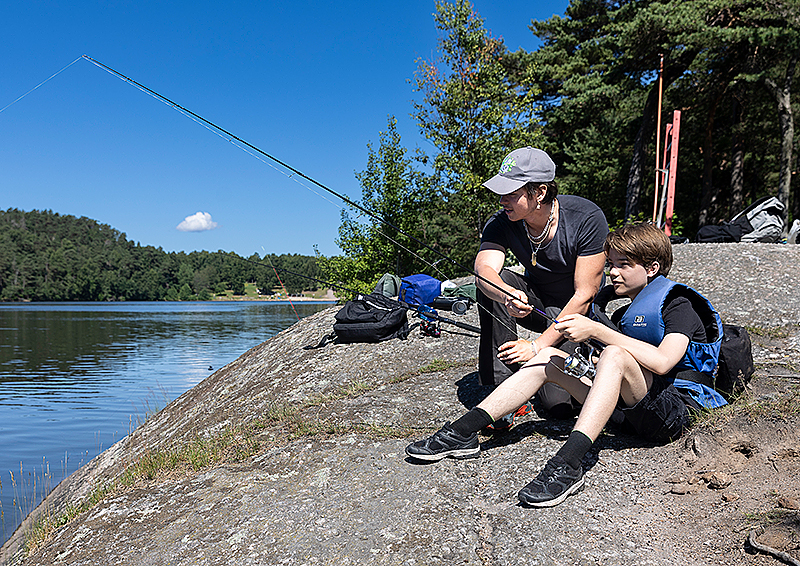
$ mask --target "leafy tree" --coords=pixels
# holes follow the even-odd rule
[[[561,167],[565,187],[599,202],[609,218],[634,216],[647,206],[647,170],[654,148],[655,118],[658,99],[657,73],[660,53],[664,55],[664,107],[682,109],[677,211],[694,226],[720,218],[769,191],[787,191],[764,182],[773,172],[786,171],[787,158],[777,162],[773,156],[787,154],[788,126],[783,126],[783,151],[766,135],[761,144],[746,144],[742,141],[778,122],[778,113],[764,113],[765,96],[752,85],[791,87],[793,53],[797,53],[797,1],[748,0],[624,1],[579,0],[571,2],[564,16],[532,23],[532,31],[543,40],[544,46],[529,56],[528,63],[541,80],[546,136]]]
[[[245,281],[253,281],[264,269],[233,254],[218,252],[166,253],[161,248],[143,247],[127,240],[125,234],[93,220],[43,211],[25,212],[15,209],[0,212],[0,300],[184,300],[210,296],[210,290],[224,291],[226,287],[218,274],[223,273],[235,290],[243,294]],[[313,277],[316,272],[315,257],[292,255],[294,271],[299,274]],[[298,276],[293,293],[316,288],[316,284]]]
[[[438,230],[463,232],[457,238],[471,237],[474,243],[469,255],[474,256],[479,235],[488,216],[498,208],[496,196],[481,186],[482,182],[495,174],[503,157],[513,149],[541,142],[535,117],[537,88],[531,68],[523,63],[524,53],[510,54],[501,39],[492,37],[484,26],[484,22],[468,0],[440,1],[436,1],[435,24],[440,33],[437,59],[430,61],[420,58],[415,76],[415,90],[422,94],[422,99],[414,103],[414,115],[422,132],[437,149],[432,161],[441,198],[435,219],[445,212],[447,217]],[[472,258],[459,257],[460,261],[472,262]]]
[[[337,241],[344,255],[330,258],[318,258],[323,273],[355,291],[370,291],[379,277],[387,271],[401,276],[417,272],[428,272],[442,279],[466,274],[459,265],[470,268],[477,250],[480,234],[487,217],[498,208],[496,196],[480,184],[495,174],[504,155],[516,147],[535,144],[540,140],[534,116],[536,88],[531,71],[523,62],[523,53],[510,54],[500,39],[491,37],[469,1],[457,0],[453,2],[437,1],[434,19],[441,36],[437,60],[419,60],[413,86],[422,96],[414,105],[414,115],[422,132],[437,149],[432,158],[419,151],[411,159],[401,144],[394,119],[390,119],[387,131],[380,134],[380,147],[377,152],[369,144],[367,169],[357,175],[362,187],[362,205],[382,219],[401,229],[401,234],[375,218],[352,217],[350,212],[343,212]],[[454,262],[444,261],[442,255],[453,258]],[[430,175],[419,171],[428,168]]]
[[[362,187],[362,198],[356,203],[371,214],[366,215],[357,210],[354,218],[348,210],[343,210],[337,243],[343,251],[342,255],[329,258],[318,257],[318,264],[325,279],[340,284],[356,292],[370,292],[379,278],[386,272],[403,276],[421,270],[430,260],[431,250],[421,250],[418,241],[423,235],[421,213],[428,205],[433,196],[427,176],[415,170],[402,145],[400,136],[396,129],[396,120],[390,116],[386,131],[380,133],[380,146],[376,152],[369,143],[367,168],[356,175]]]

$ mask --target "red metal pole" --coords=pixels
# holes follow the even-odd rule
[[[667,193],[665,232],[668,237],[672,234],[672,219],[674,207],[675,187],[677,170],[677,166],[679,143],[679,135],[681,111],[675,110],[673,115],[672,134],[670,157],[669,175]]]

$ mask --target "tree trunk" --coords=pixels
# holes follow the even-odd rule
[[[657,103],[658,88],[656,85],[648,95],[643,112],[641,124],[635,139],[626,193],[625,220],[627,221],[641,212],[640,198],[642,194],[644,161],[646,156],[644,139],[645,133],[652,130],[655,119],[655,107]]]
[[[795,52],[789,62],[782,87],[778,87],[776,83],[770,79],[765,79],[765,84],[777,103],[781,134],[780,167],[777,198],[786,205],[783,215],[784,225],[784,236],[788,235],[788,212],[790,208],[791,178],[793,142],[794,129],[791,102],[791,85],[800,52]]]
[[[702,192],[700,202],[700,209],[698,217],[698,227],[706,226],[710,219],[715,219],[719,210],[719,189],[714,187],[713,178],[713,170],[715,162],[714,155],[714,122],[716,111],[724,93],[722,89],[713,101],[708,113],[705,128],[705,134],[703,148],[703,169]]]
[[[743,111],[742,106],[737,97],[734,96],[733,102],[734,106],[733,110],[732,141],[731,166],[731,183],[730,185],[731,197],[730,205],[728,211],[728,218],[732,217],[743,209],[744,197],[744,183],[743,179],[744,159],[744,141],[741,130],[741,123]]]

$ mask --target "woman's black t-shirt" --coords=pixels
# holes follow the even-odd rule
[[[577,257],[602,253],[609,226],[601,209],[591,201],[574,195],[561,195],[557,198],[559,206],[558,226],[553,240],[538,250],[536,266],[532,265],[531,258],[534,249],[525,231],[522,220],[514,222],[510,221],[504,210],[494,214],[485,225],[481,241],[496,244],[513,253],[526,270],[526,274],[544,305],[562,308],[574,295],[574,274]]]

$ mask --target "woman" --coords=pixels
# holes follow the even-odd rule
[[[555,165],[547,153],[539,149],[528,147],[512,151],[503,161],[498,174],[483,184],[499,196],[502,209],[490,218],[484,228],[479,251],[474,263],[482,330],[479,351],[479,371],[481,385],[498,385],[543,348],[561,344],[563,338],[534,307],[556,319],[569,314],[585,314],[602,283],[605,258],[602,248],[609,228],[602,210],[589,200],[573,195],[556,196]],[[551,410],[570,402],[569,394],[553,386],[539,393],[545,407]],[[504,268],[509,250],[526,269],[522,275]],[[518,340],[516,324],[542,334],[532,341]]]

